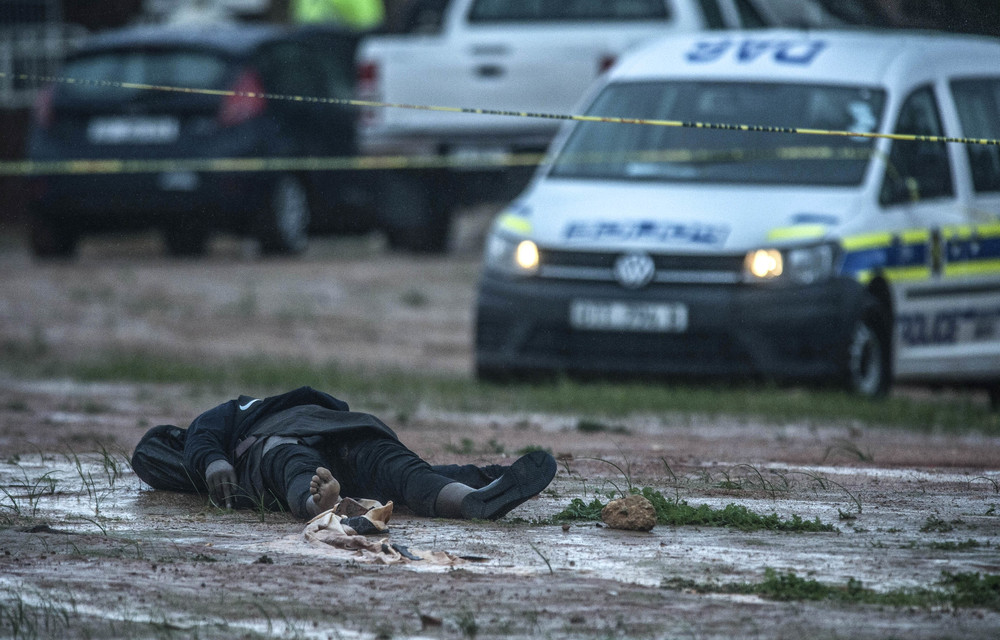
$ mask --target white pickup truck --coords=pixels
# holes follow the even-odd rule
[[[358,55],[358,94],[361,99],[387,103],[556,114],[569,113],[591,83],[626,50],[640,42],[659,35],[711,29],[758,27],[782,22],[774,10],[776,0],[416,0],[415,27],[410,33],[368,36],[361,44]],[[511,198],[528,182],[533,166],[508,166],[513,154],[543,152],[561,121],[534,117],[500,116],[404,108],[378,107],[367,109],[361,119],[360,145],[366,155],[384,156],[435,157],[442,166],[386,171],[377,179],[381,222],[393,247],[421,251],[443,251],[447,246],[450,212],[456,206]]]

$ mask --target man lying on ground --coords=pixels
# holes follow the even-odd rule
[[[226,402],[198,416],[186,430],[169,424],[151,428],[136,446],[131,465],[140,478],[155,489],[192,492],[205,491],[218,506],[229,508],[261,508],[287,510],[299,519],[308,519],[335,506],[342,495],[405,506],[419,516],[491,520],[499,518],[548,487],[556,472],[556,461],[545,451],[530,452],[509,466],[431,465],[404,446],[390,428],[373,415],[349,411],[347,403],[308,387],[261,399],[245,396]]]

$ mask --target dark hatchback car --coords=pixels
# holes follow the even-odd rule
[[[363,173],[350,171],[305,171],[299,162],[275,167],[283,159],[356,155],[356,109],[338,104],[276,97],[351,98],[354,86],[355,35],[326,28],[288,28],[277,25],[235,25],[191,26],[143,26],[97,34],[67,59],[58,81],[44,90],[38,101],[26,156],[32,161],[99,160],[139,161],[139,171],[117,171],[115,166],[91,164],[97,172],[49,172],[34,179],[30,193],[31,244],[36,257],[72,256],[81,235],[98,232],[161,229],[169,252],[176,255],[201,255],[214,231],[258,238],[263,254],[295,254],[305,249],[310,233],[346,233],[368,231],[374,219],[369,211]],[[266,159],[262,170],[230,170],[220,159]],[[137,85],[208,90],[196,92],[148,89]],[[209,163],[194,167],[190,161]]]

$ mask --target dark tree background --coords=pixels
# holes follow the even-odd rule
[[[868,24],[875,26],[936,29],[954,32],[1000,36],[1000,0],[819,0],[829,12],[850,23]]]

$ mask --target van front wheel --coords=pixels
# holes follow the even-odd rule
[[[891,323],[887,311],[874,297],[869,296],[856,320],[851,330],[844,355],[843,376],[845,385],[850,392],[869,397],[880,397],[886,395],[891,385],[892,375],[891,348]]]

